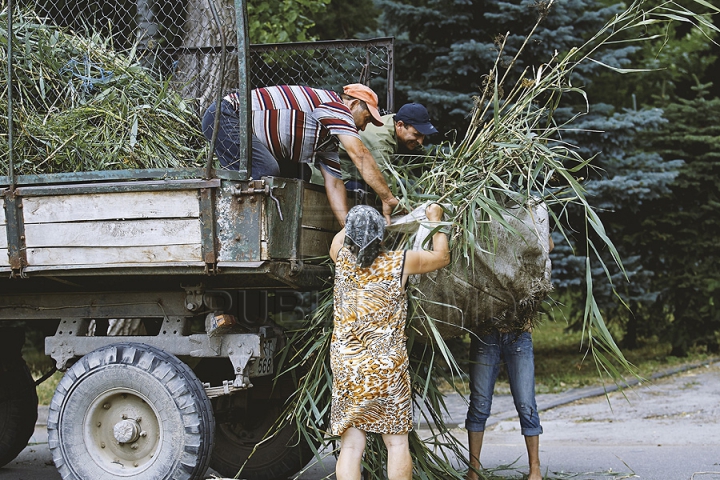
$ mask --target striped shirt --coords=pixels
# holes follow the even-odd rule
[[[343,134],[360,138],[351,112],[342,102],[341,97],[335,92],[302,86],[290,86],[284,85],[253,89],[251,93],[253,134],[264,143],[277,159],[306,163],[320,163],[334,176],[341,178],[338,150],[339,141],[337,135]],[[233,93],[224,98],[238,110],[237,95]]]

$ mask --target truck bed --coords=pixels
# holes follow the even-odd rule
[[[258,181],[235,179],[232,172],[219,172],[220,178],[204,179],[195,172],[166,170],[139,172],[92,172],[19,177],[15,189],[0,186],[2,207],[0,215],[0,289],[5,292],[78,291],[137,288],[177,288],[178,282],[189,284],[200,282],[211,288],[273,288],[316,289],[329,279],[329,268],[323,264],[333,236],[340,228],[329,207],[323,187],[294,179],[268,178]]]

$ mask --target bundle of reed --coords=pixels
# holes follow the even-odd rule
[[[168,78],[160,78],[141,65],[142,59],[134,48],[124,53],[116,51],[110,39],[97,34],[86,36],[71,32],[48,23],[31,12],[17,9],[13,13],[13,37],[12,78],[8,78],[8,58],[6,48],[0,54],[0,113],[6,120],[0,124],[0,170],[8,172],[8,88],[12,88],[13,142],[13,157],[16,174],[33,174],[103,170],[186,167],[202,164],[206,143],[199,129],[200,123],[192,104],[173,91]],[[7,7],[0,15],[0,44],[7,45],[8,37],[6,26],[8,13]]]

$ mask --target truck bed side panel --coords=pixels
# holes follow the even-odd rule
[[[195,190],[128,192],[28,197],[23,199],[23,211],[28,264],[28,269],[40,266],[74,268],[96,265],[104,267],[142,263],[202,263],[198,194]]]

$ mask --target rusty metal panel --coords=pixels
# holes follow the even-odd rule
[[[200,208],[201,247],[203,260],[207,267],[209,272],[215,272],[215,268],[217,261],[217,254],[215,238],[215,215],[214,202],[215,188],[201,188],[199,196]]]
[[[7,254],[12,276],[22,276],[22,270],[27,264],[24,225],[22,211],[22,201],[14,190],[9,189],[4,191],[5,230],[7,237]]]
[[[10,266],[8,252],[8,243],[6,223],[5,210],[4,191],[0,191],[0,272],[4,272],[8,270]]]
[[[265,222],[265,200],[264,195],[260,193],[248,195],[235,195],[236,190],[247,190],[249,182],[235,182],[224,180],[216,193],[216,231],[218,254],[217,262],[253,262],[267,259],[265,252],[267,248],[267,234]]]

